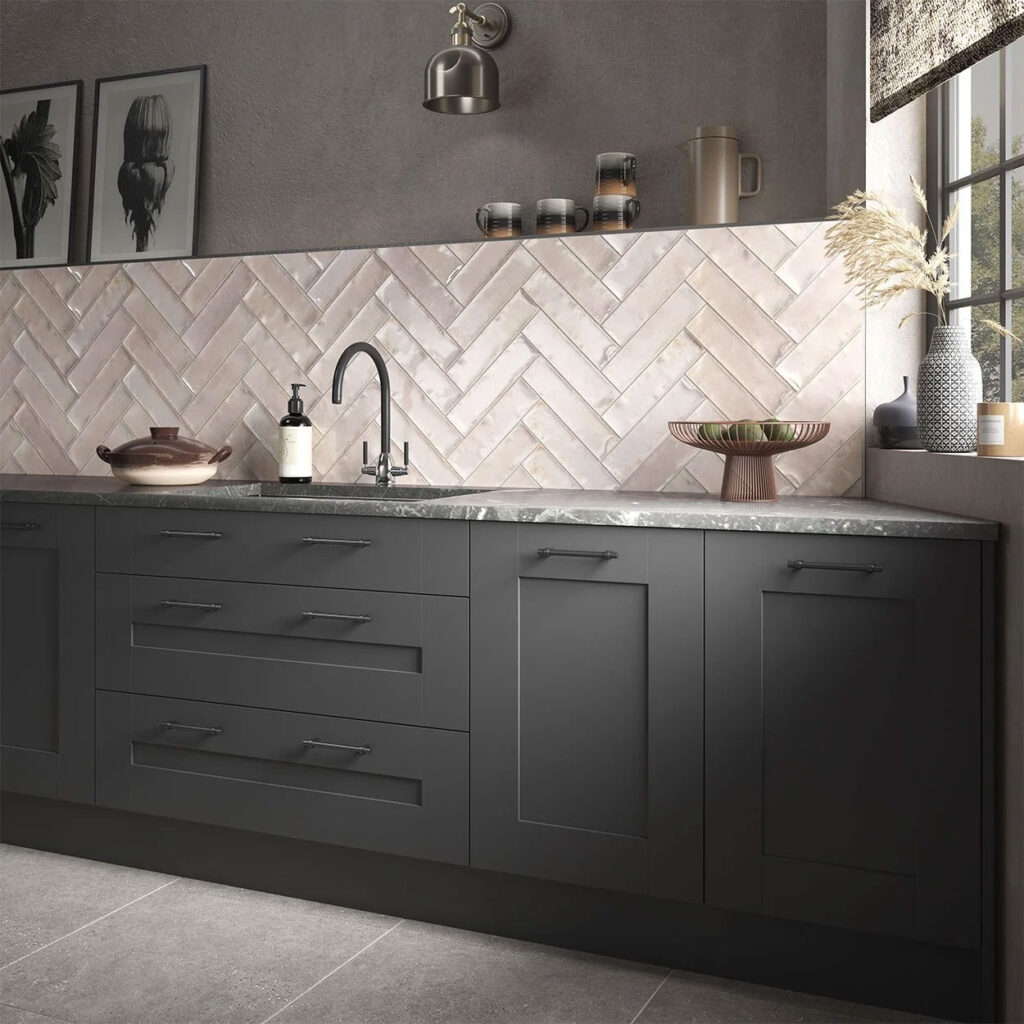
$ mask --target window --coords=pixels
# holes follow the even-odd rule
[[[1024,37],[961,73],[940,88],[933,110],[933,156],[937,173],[938,224],[957,201],[960,205],[959,224],[950,237],[951,288],[948,304],[950,322],[971,326],[973,350],[982,367],[985,401],[1024,401],[1024,343],[1006,338],[980,322],[983,318],[995,321],[1024,338]]]

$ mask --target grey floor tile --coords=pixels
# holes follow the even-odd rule
[[[221,887],[181,881],[0,972],[0,1001],[81,1024],[257,1024],[317,981],[393,925],[395,920],[378,915],[284,899],[265,901],[261,894],[224,896],[216,891]]]
[[[0,966],[8,964],[170,881],[173,876],[2,844],[0,848]]]
[[[0,1024],[56,1024],[71,1024],[71,1022],[60,1021],[56,1018],[41,1015],[17,1007],[4,1004],[0,1004]]]
[[[443,1024],[628,1024],[667,973],[662,969],[449,928],[406,922],[273,1019],[274,1024]]]
[[[675,970],[641,1014],[636,1024],[719,1024],[726,1021],[741,1024],[843,1024],[854,1021],[924,1022],[929,1018],[801,993]]]

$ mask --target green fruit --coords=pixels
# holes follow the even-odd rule
[[[796,431],[792,424],[784,423],[773,417],[763,424],[763,428],[766,439],[770,441],[785,442],[794,440]]]
[[[707,422],[701,424],[698,429],[698,438],[707,441],[718,441],[723,437],[726,429],[721,423]]]
[[[744,419],[728,427],[725,435],[728,439],[736,441],[757,441],[764,440],[764,433],[759,422],[747,419]]]

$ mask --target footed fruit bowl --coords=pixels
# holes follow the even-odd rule
[[[721,499],[733,501],[772,501],[778,498],[772,461],[774,455],[814,444],[826,436],[830,428],[829,422],[813,421],[783,421],[770,419],[761,421],[752,420],[695,422],[673,421],[669,423],[670,433],[679,440],[692,446],[725,455],[726,459],[721,492]]]

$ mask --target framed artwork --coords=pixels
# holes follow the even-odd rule
[[[70,262],[77,162],[77,129],[82,87],[81,80],[0,92],[0,166],[3,178],[3,193],[0,197],[0,269],[66,264]]]
[[[95,93],[92,186],[89,220],[89,261],[96,262],[195,256],[199,166],[206,66],[194,67],[97,80]]]

